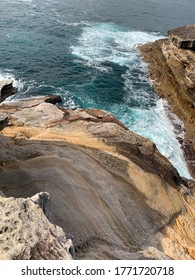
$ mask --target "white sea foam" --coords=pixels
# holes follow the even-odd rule
[[[46,0],[47,2],[56,4],[60,2],[53,0]]]
[[[131,112],[126,113],[126,116],[122,116],[122,121],[126,122],[127,126],[133,131],[149,139],[154,142],[161,153],[169,159],[181,175],[188,178],[191,178],[182,152],[180,143],[178,142],[177,137],[184,137],[184,130],[176,130],[174,124],[172,121],[173,117],[177,123],[184,129],[183,123],[172,112],[172,119],[169,118],[168,105],[166,101],[162,99],[158,99],[155,106],[149,110],[145,110],[136,108],[131,109]],[[128,113],[131,113],[131,117],[129,117]]]
[[[135,45],[144,43],[149,41],[153,41],[157,39],[157,35],[136,31],[129,31],[120,30],[113,24],[95,24],[92,26],[88,26],[83,28],[83,32],[80,38],[77,46],[72,46],[72,53],[77,56],[85,60],[91,61],[102,62],[111,62],[116,63],[122,66],[126,66],[127,64],[131,64],[137,57],[137,53],[135,49]]]
[[[39,85],[35,88],[39,89],[44,88],[48,89],[52,89],[52,94],[55,95],[60,95],[62,98],[62,106],[67,107],[65,108],[73,109],[77,108],[77,107],[74,101],[71,96],[70,92],[66,90],[65,91],[63,87],[55,87],[51,85],[48,85],[43,83]]]
[[[17,88],[18,91],[21,91],[23,88],[25,83],[20,79],[17,79],[12,72],[13,71],[8,69],[3,71],[0,70],[0,81],[3,80],[4,80],[8,79],[13,81],[13,86]]]
[[[19,2],[23,2],[32,3],[32,0],[16,0]]]
[[[97,69],[99,71],[103,73],[108,73],[112,72],[113,69],[111,68],[113,67],[105,66],[97,62],[92,61],[88,61],[76,59],[73,61],[78,64],[81,64],[88,67]]]
[[[127,69],[121,78],[124,82],[124,90],[126,93],[123,104],[112,104],[108,109],[114,114],[133,131],[153,141],[157,146],[161,153],[167,157],[177,169],[180,174],[185,177],[191,178],[185,162],[177,136],[184,137],[183,123],[173,114],[170,119],[167,108],[168,106],[166,102],[155,95],[151,86],[151,82],[148,78],[146,65],[141,59],[136,49],[136,45],[157,40],[163,37],[156,33],[152,33],[124,30],[113,24],[93,24],[90,26],[85,26],[76,46],[71,47],[73,54],[88,67],[94,67],[101,72],[102,67],[107,67],[104,63],[113,63],[121,66],[125,66]],[[176,130],[173,122],[180,123],[181,130]],[[135,105],[139,102],[139,106]]]
[[[56,21],[62,24],[62,25],[69,26],[77,27],[78,26],[89,25],[89,23],[85,21],[77,22],[66,22],[61,20],[57,18]]]
[[[13,85],[17,90],[15,95],[11,96],[6,99],[6,102],[9,102],[14,101],[20,99],[25,99],[30,97],[28,93],[32,90],[30,89],[34,89],[36,85],[35,81],[28,81],[28,83],[21,79],[16,77],[13,73],[13,70],[7,69],[2,70],[4,71],[0,70],[0,81],[3,80],[8,79],[13,81]]]

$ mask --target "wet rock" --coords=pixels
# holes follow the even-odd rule
[[[45,102],[48,103],[54,104],[59,103],[63,102],[62,101],[62,100],[61,96],[55,95],[53,96],[51,96],[45,97]]]
[[[12,83],[14,83],[10,80],[4,80],[0,81],[0,103],[2,102],[8,97],[15,94],[16,93],[16,89],[14,88]]]

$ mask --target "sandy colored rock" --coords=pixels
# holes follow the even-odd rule
[[[0,259],[18,260],[47,259],[55,259],[57,260],[72,259],[69,251],[72,245],[71,241],[66,239],[65,235],[62,229],[50,223],[46,217],[43,211],[47,206],[45,203],[49,198],[47,193],[40,193],[33,197],[25,199],[9,197],[10,198],[0,197],[0,209],[1,213],[0,222]]]
[[[168,31],[167,33],[170,39],[176,47],[186,49],[190,49],[195,50],[195,24],[191,24],[193,25],[188,25],[176,28]]]
[[[141,53],[143,58],[148,64],[149,73],[154,86],[158,94],[169,102],[172,109],[184,123],[186,132],[185,136],[185,140],[182,145],[186,160],[191,172],[191,176],[195,178],[195,164],[194,166],[195,158],[195,52],[188,50],[177,48],[169,39],[161,39],[153,43],[149,43],[138,47]]]
[[[49,103],[43,103],[40,104],[35,107],[29,108],[28,107],[23,109],[22,113],[22,115],[20,111],[14,113],[14,118],[21,124],[29,125],[41,127],[45,127],[54,122],[55,122],[59,121],[63,119],[64,113],[55,106]]]
[[[64,230],[66,237],[72,240],[74,247],[76,259],[195,259],[195,211],[194,200],[189,191],[188,180],[180,178],[176,170],[165,157],[160,154],[152,142],[131,132],[121,124],[111,115],[99,110],[81,110],[73,111],[62,109],[53,105],[46,107],[43,101],[26,101],[16,104],[4,104],[0,105],[0,111],[8,114],[10,120],[9,125],[2,130],[0,136],[0,155],[4,164],[0,167],[0,190],[8,197],[31,197],[40,192],[47,192],[51,195],[50,212],[45,212],[52,223],[58,225]],[[38,122],[34,117],[41,108],[41,115],[46,117]],[[48,120],[52,110],[59,113],[57,118]],[[26,111],[30,107],[27,123]],[[39,202],[34,207],[40,209]],[[2,212],[6,212],[6,204]],[[57,111],[62,110],[62,114]]]

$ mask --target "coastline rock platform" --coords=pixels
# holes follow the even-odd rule
[[[49,97],[0,104],[0,112],[7,115],[9,122],[0,133],[0,156],[1,160],[0,169],[0,191],[5,195],[0,198],[0,203],[2,216],[0,225],[5,224],[0,235],[0,240],[4,240],[9,232],[21,231],[22,245],[23,258],[51,258],[50,248],[50,244],[54,244],[55,259],[71,258],[68,252],[73,243],[74,259],[185,259],[190,260],[195,259],[195,221],[194,182],[180,177],[177,171],[164,156],[160,154],[154,143],[131,132],[111,114],[100,110],[68,110],[47,101],[54,100]],[[19,249],[19,239],[10,234],[11,238],[4,243],[0,241],[0,249],[1,255],[11,259],[16,258],[21,259],[21,255],[9,249],[12,245]],[[40,193],[49,193],[51,197],[48,210],[40,200]],[[45,228],[56,228],[55,224],[60,233],[54,240]],[[28,241],[29,231],[27,225],[33,233],[32,240]],[[14,213],[5,215],[11,207],[15,209]],[[31,221],[26,221],[27,214],[32,217]],[[62,238],[63,242],[59,247],[58,239]],[[39,230],[37,233],[34,223],[38,225]],[[49,244],[44,240],[48,236]]]

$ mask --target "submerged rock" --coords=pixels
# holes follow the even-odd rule
[[[2,130],[0,136],[0,157],[4,164],[0,168],[0,190],[9,198],[2,198],[1,210],[3,220],[11,204],[15,211],[11,215],[19,217],[20,212],[26,222],[21,221],[18,226],[8,222],[13,231],[23,229],[21,234],[24,256],[28,257],[32,254],[33,258],[48,258],[52,257],[49,241],[51,237],[46,229],[53,227],[44,216],[41,206],[51,222],[61,227],[65,233],[66,237],[73,241],[76,259],[195,259],[195,211],[194,200],[189,190],[189,181],[180,177],[177,171],[164,156],[159,153],[155,145],[148,140],[131,132],[112,115],[100,110],[77,110],[73,111],[45,103],[45,99],[38,99],[0,105],[0,111],[8,114],[10,124]],[[66,240],[60,246],[57,241],[54,257],[64,258],[67,251]],[[27,218],[26,208],[33,212],[28,215],[37,221],[37,226]],[[38,230],[34,239],[30,240],[28,226],[34,234],[34,228]],[[50,209],[44,206],[49,197],[45,192],[51,195]],[[35,246],[37,234],[43,242],[40,246]],[[14,237],[9,235],[9,243],[18,248],[13,241]],[[8,237],[8,231],[2,233],[1,238]],[[40,223],[42,216],[44,221],[42,227]],[[9,248],[10,256],[15,256]],[[59,256],[56,252],[59,245]],[[64,245],[66,249],[60,253]],[[3,246],[4,255],[7,251]],[[26,205],[21,211],[22,204]],[[44,255],[39,254],[43,249]],[[40,191],[44,193],[37,196]]]

